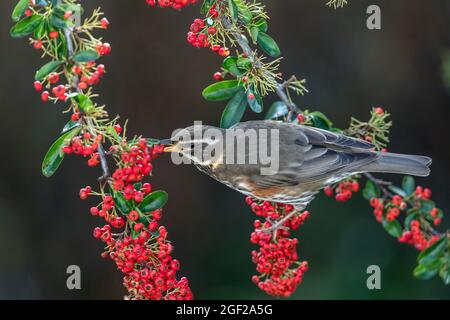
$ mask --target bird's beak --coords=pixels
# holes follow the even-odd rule
[[[174,150],[175,146],[171,140],[172,139],[162,139],[164,140],[160,140],[160,144],[166,146],[163,151],[166,152],[174,152]]]

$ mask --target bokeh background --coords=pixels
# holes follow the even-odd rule
[[[286,75],[295,74],[308,80],[309,94],[296,100],[301,107],[324,111],[340,128],[348,125],[351,115],[366,120],[370,107],[380,105],[391,111],[394,124],[390,149],[398,152],[430,155],[434,160],[432,177],[419,180],[433,189],[435,200],[444,211],[449,211],[450,158],[448,116],[450,97],[442,76],[442,57],[450,45],[450,2],[445,0],[352,1],[345,9],[335,11],[325,7],[325,0],[266,1],[271,18],[270,33],[278,42],[285,58],[281,68]],[[103,245],[91,236],[92,229],[102,222],[90,216],[87,203],[78,201],[78,189],[88,184],[94,185],[98,171],[86,167],[79,158],[67,158],[53,179],[45,179],[40,172],[41,159],[67,119],[59,107],[41,103],[32,87],[34,71],[43,63],[36,52],[23,40],[9,38],[10,14],[16,0],[0,1],[0,97],[2,150],[0,160],[0,298],[38,299],[118,299],[124,295],[120,276],[112,262],[99,257]],[[200,119],[209,124],[218,124],[223,104],[205,102],[200,91],[213,81],[212,76],[220,64],[220,59],[207,50],[197,50],[186,43],[185,36],[189,24],[198,14],[198,7],[187,8],[180,12],[146,7],[144,0],[120,1],[82,1],[86,8],[102,7],[112,24],[105,37],[113,46],[113,53],[104,60],[109,72],[97,89],[112,115],[117,114],[130,121],[129,131],[151,137],[169,137],[173,129],[187,126]],[[321,196],[311,206],[312,217],[300,231],[300,255],[312,265],[294,299],[417,299],[450,298],[450,290],[438,278],[423,283],[411,276],[417,253],[389,236],[375,220],[367,203],[358,194],[351,202],[343,205]],[[170,192],[170,201],[166,207],[164,222],[176,247],[175,256],[182,261],[182,273],[189,278],[198,299],[268,298],[249,281],[255,267],[251,262],[249,236],[254,218],[245,204],[242,196],[201,174],[191,166],[173,166],[167,157],[156,160],[153,184]],[[82,291],[68,291],[65,286],[67,265],[78,264],[82,270]],[[382,9],[382,31],[369,31],[366,27],[366,7],[377,3]],[[382,269],[382,290],[369,291],[366,287],[366,267],[377,263]],[[448,217],[443,227],[450,226]]]

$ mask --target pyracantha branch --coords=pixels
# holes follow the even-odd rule
[[[97,29],[107,29],[109,22],[97,8],[88,19],[81,23],[83,9],[75,0],[55,1],[39,1],[19,0],[11,16],[16,23],[11,30],[11,35],[16,38],[29,37],[31,45],[51,60],[36,72],[34,86],[44,102],[63,103],[68,105],[67,112],[71,113],[70,120],[64,127],[61,135],[51,147],[44,159],[42,170],[45,176],[50,177],[55,173],[66,155],[73,154],[88,158],[87,164],[92,168],[100,165],[102,173],[97,192],[89,186],[81,189],[79,195],[82,200],[97,196],[102,201],[90,209],[91,214],[105,220],[107,224],[94,230],[93,235],[106,244],[102,256],[111,258],[124,275],[124,285],[128,291],[127,299],[189,299],[193,297],[186,278],[177,279],[176,274],[180,267],[179,262],[171,256],[173,247],[167,239],[167,230],[158,224],[162,217],[162,208],[168,200],[165,191],[152,191],[152,185],[144,180],[152,174],[152,161],[163,151],[159,141],[139,137],[127,138],[117,118],[110,120],[104,106],[94,104],[93,87],[98,83],[106,72],[105,66],[96,62],[99,58],[110,53],[111,46],[94,37],[92,32]],[[109,163],[114,163],[115,169],[111,175]],[[103,148],[109,146],[108,152]]]

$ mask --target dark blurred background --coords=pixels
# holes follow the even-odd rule
[[[335,11],[326,7],[325,0],[266,1],[271,18],[270,33],[278,42],[285,58],[281,67],[286,76],[295,74],[308,80],[309,94],[296,100],[301,107],[324,111],[340,127],[347,126],[351,116],[367,120],[369,108],[380,105],[391,111],[394,123],[390,151],[430,155],[434,160],[432,177],[419,180],[433,189],[434,199],[445,212],[449,207],[450,159],[448,125],[449,92],[443,84],[441,55],[450,47],[450,2],[443,0],[352,1],[345,9]],[[92,229],[102,222],[89,215],[89,204],[78,200],[78,190],[88,184],[94,185],[98,171],[86,167],[79,158],[68,157],[52,180],[44,178],[40,173],[41,159],[67,119],[59,107],[41,103],[32,87],[34,71],[44,63],[25,40],[14,40],[9,37],[10,13],[16,1],[0,1],[0,94],[2,122],[0,133],[3,143],[0,160],[0,298],[91,299],[118,299],[124,295],[120,275],[111,261],[100,259],[102,244],[91,236]],[[200,91],[213,81],[212,76],[220,64],[220,59],[208,50],[197,50],[185,42],[187,27],[198,14],[199,7],[188,7],[181,12],[146,7],[144,0],[129,1],[82,1],[88,10],[100,5],[112,23],[104,38],[113,45],[113,53],[103,61],[109,72],[97,89],[101,96],[98,101],[107,105],[111,115],[119,114],[130,121],[130,134],[143,134],[149,137],[169,137],[173,129],[187,126],[200,119],[209,124],[218,124],[223,104],[205,102]],[[411,277],[417,252],[387,235],[374,218],[366,201],[358,194],[351,202],[343,205],[321,196],[310,207],[313,216],[300,231],[300,256],[310,262],[310,268],[294,299],[415,299],[450,298],[450,290],[438,278],[424,282]],[[188,277],[197,299],[267,298],[249,281],[255,270],[250,258],[249,236],[254,218],[239,194],[217,183],[190,166],[173,166],[167,157],[156,161],[153,185],[168,191],[171,199],[166,207],[164,223],[176,248],[174,255],[182,261],[182,273]],[[369,31],[366,27],[366,7],[377,3],[382,9],[382,31]],[[74,263],[82,268],[82,291],[66,290],[66,267]],[[382,268],[382,290],[369,291],[366,287],[366,267],[374,263]],[[443,227],[450,226],[448,217]]]

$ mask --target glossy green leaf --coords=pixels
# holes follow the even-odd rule
[[[223,128],[229,128],[234,125],[240,122],[245,112],[247,104],[247,97],[246,92],[242,87],[228,103],[222,115],[220,125]]]
[[[16,5],[12,13],[12,20],[16,22],[20,20],[21,16],[22,17],[29,6],[30,5],[30,1],[28,0],[20,0]]]
[[[77,103],[79,107],[84,113],[88,113],[93,109],[94,105],[93,101],[87,96],[83,94],[79,93],[73,98]]]
[[[38,25],[34,31],[34,38],[37,39],[43,39],[47,32],[47,24],[45,20],[42,20],[39,25]]]
[[[50,61],[39,69],[36,73],[35,76],[35,80],[40,81],[44,80],[50,73],[55,71],[62,63],[61,61]]]
[[[363,191],[363,195],[366,200],[369,200],[373,198],[379,198],[381,195],[381,191],[378,186],[375,185],[372,181],[368,180],[365,187]]]
[[[80,126],[81,125],[80,121],[76,121],[70,120],[64,127],[62,130],[61,134],[65,134],[65,133],[70,131],[75,128]]]
[[[225,80],[220,82],[215,83],[209,86],[203,90],[202,94],[205,99],[211,101],[219,101],[228,100],[232,98],[238,92],[241,87],[238,80]]]
[[[200,11],[201,14],[204,15],[208,12],[212,5],[215,1],[216,0],[204,0]]]
[[[322,129],[329,130],[332,126],[333,125],[331,121],[321,112],[317,111],[313,112],[312,112],[308,115],[314,127],[316,127]]]
[[[231,18],[234,24],[235,23],[236,23],[238,19],[238,16],[239,12],[236,3],[235,4],[234,0],[228,0],[228,5]]]
[[[118,210],[124,214],[128,214],[131,210],[131,208],[129,202],[127,201],[122,193],[123,192],[115,192],[113,196],[115,205]]]
[[[168,199],[168,194],[164,191],[155,191],[146,196],[143,201],[142,201],[138,207],[143,213],[146,213],[154,211],[161,208],[167,203]]]
[[[264,52],[266,52],[269,56],[274,57],[279,57],[281,53],[279,46],[277,44],[274,39],[267,34],[263,32],[259,32],[257,42]]]
[[[260,32],[267,33],[268,29],[268,24],[266,20],[262,19],[258,21],[253,25],[258,28]]]
[[[278,102],[274,102],[269,109],[265,117],[265,120],[271,120],[280,118],[288,114],[289,112],[289,110],[285,103],[284,103],[281,101],[276,101]]]
[[[407,196],[406,192],[402,189],[392,185],[391,185],[387,187],[389,188],[388,189],[394,193],[401,196],[401,197],[405,197]]]
[[[449,285],[450,283],[450,277],[449,264],[447,263],[443,263],[441,267],[439,273],[439,275],[443,281],[445,285]]]
[[[253,17],[253,15],[248,6],[243,0],[234,0],[235,3],[238,9],[239,17],[244,24],[248,24],[252,21]]]
[[[421,206],[419,210],[420,212],[425,213],[429,213],[434,207],[435,209],[435,202],[430,200],[424,200],[422,201],[421,202]]]
[[[392,236],[397,238],[401,236],[403,232],[403,230],[400,223],[396,220],[394,220],[390,222],[383,218],[382,223],[382,225],[387,232]]]
[[[442,237],[442,238],[436,242],[431,246],[422,252],[420,254],[417,259],[417,260],[419,264],[428,265],[430,264],[440,257],[445,251],[446,248],[447,250],[449,245],[447,237],[443,236]]]
[[[148,145],[152,146],[154,145],[158,145],[162,142],[158,139],[157,139],[150,138],[146,139]]]
[[[247,101],[251,109],[256,113],[261,113],[263,110],[263,100],[260,94],[255,90],[253,85],[251,85],[248,90],[247,93]],[[249,98],[252,96],[250,95],[253,95],[253,99]]]
[[[408,195],[412,194],[415,190],[415,181],[413,177],[409,176],[405,176],[403,179],[402,188],[405,192]]]
[[[434,277],[439,271],[440,264],[438,260],[434,265],[429,266],[423,265],[419,265],[414,269],[413,273],[414,277],[415,277],[421,280],[428,280]]]
[[[223,60],[223,68],[232,74],[236,76],[240,76],[242,73],[240,69],[238,68],[237,64],[238,58],[230,56]]]
[[[52,27],[60,29],[67,28],[71,26],[73,26],[73,21],[70,19],[65,19],[53,13],[49,16],[49,23]]]
[[[40,24],[44,16],[40,15],[33,15],[20,20],[15,26],[14,25],[10,31],[10,35],[15,38],[19,38],[27,36],[33,33],[35,30]]]
[[[248,58],[238,58],[236,62],[238,68],[245,70],[249,70],[252,66],[251,60]]]
[[[74,61],[79,63],[90,62],[97,60],[99,58],[99,54],[97,51],[93,50],[83,50],[85,51],[81,51],[75,54],[72,58]]]
[[[256,44],[257,42],[258,37],[260,30],[258,27],[254,26],[253,25],[250,29],[250,34],[253,44]]]
[[[416,212],[412,213],[409,213],[405,219],[404,222],[404,228],[408,230],[410,230],[411,222],[417,218],[418,213]]]
[[[80,127],[77,127],[72,130],[64,134],[51,146],[43,160],[42,167],[42,172],[44,176],[48,178],[52,176],[56,172],[63,160],[65,155],[62,148],[70,143],[71,139],[79,133],[81,129]]]

